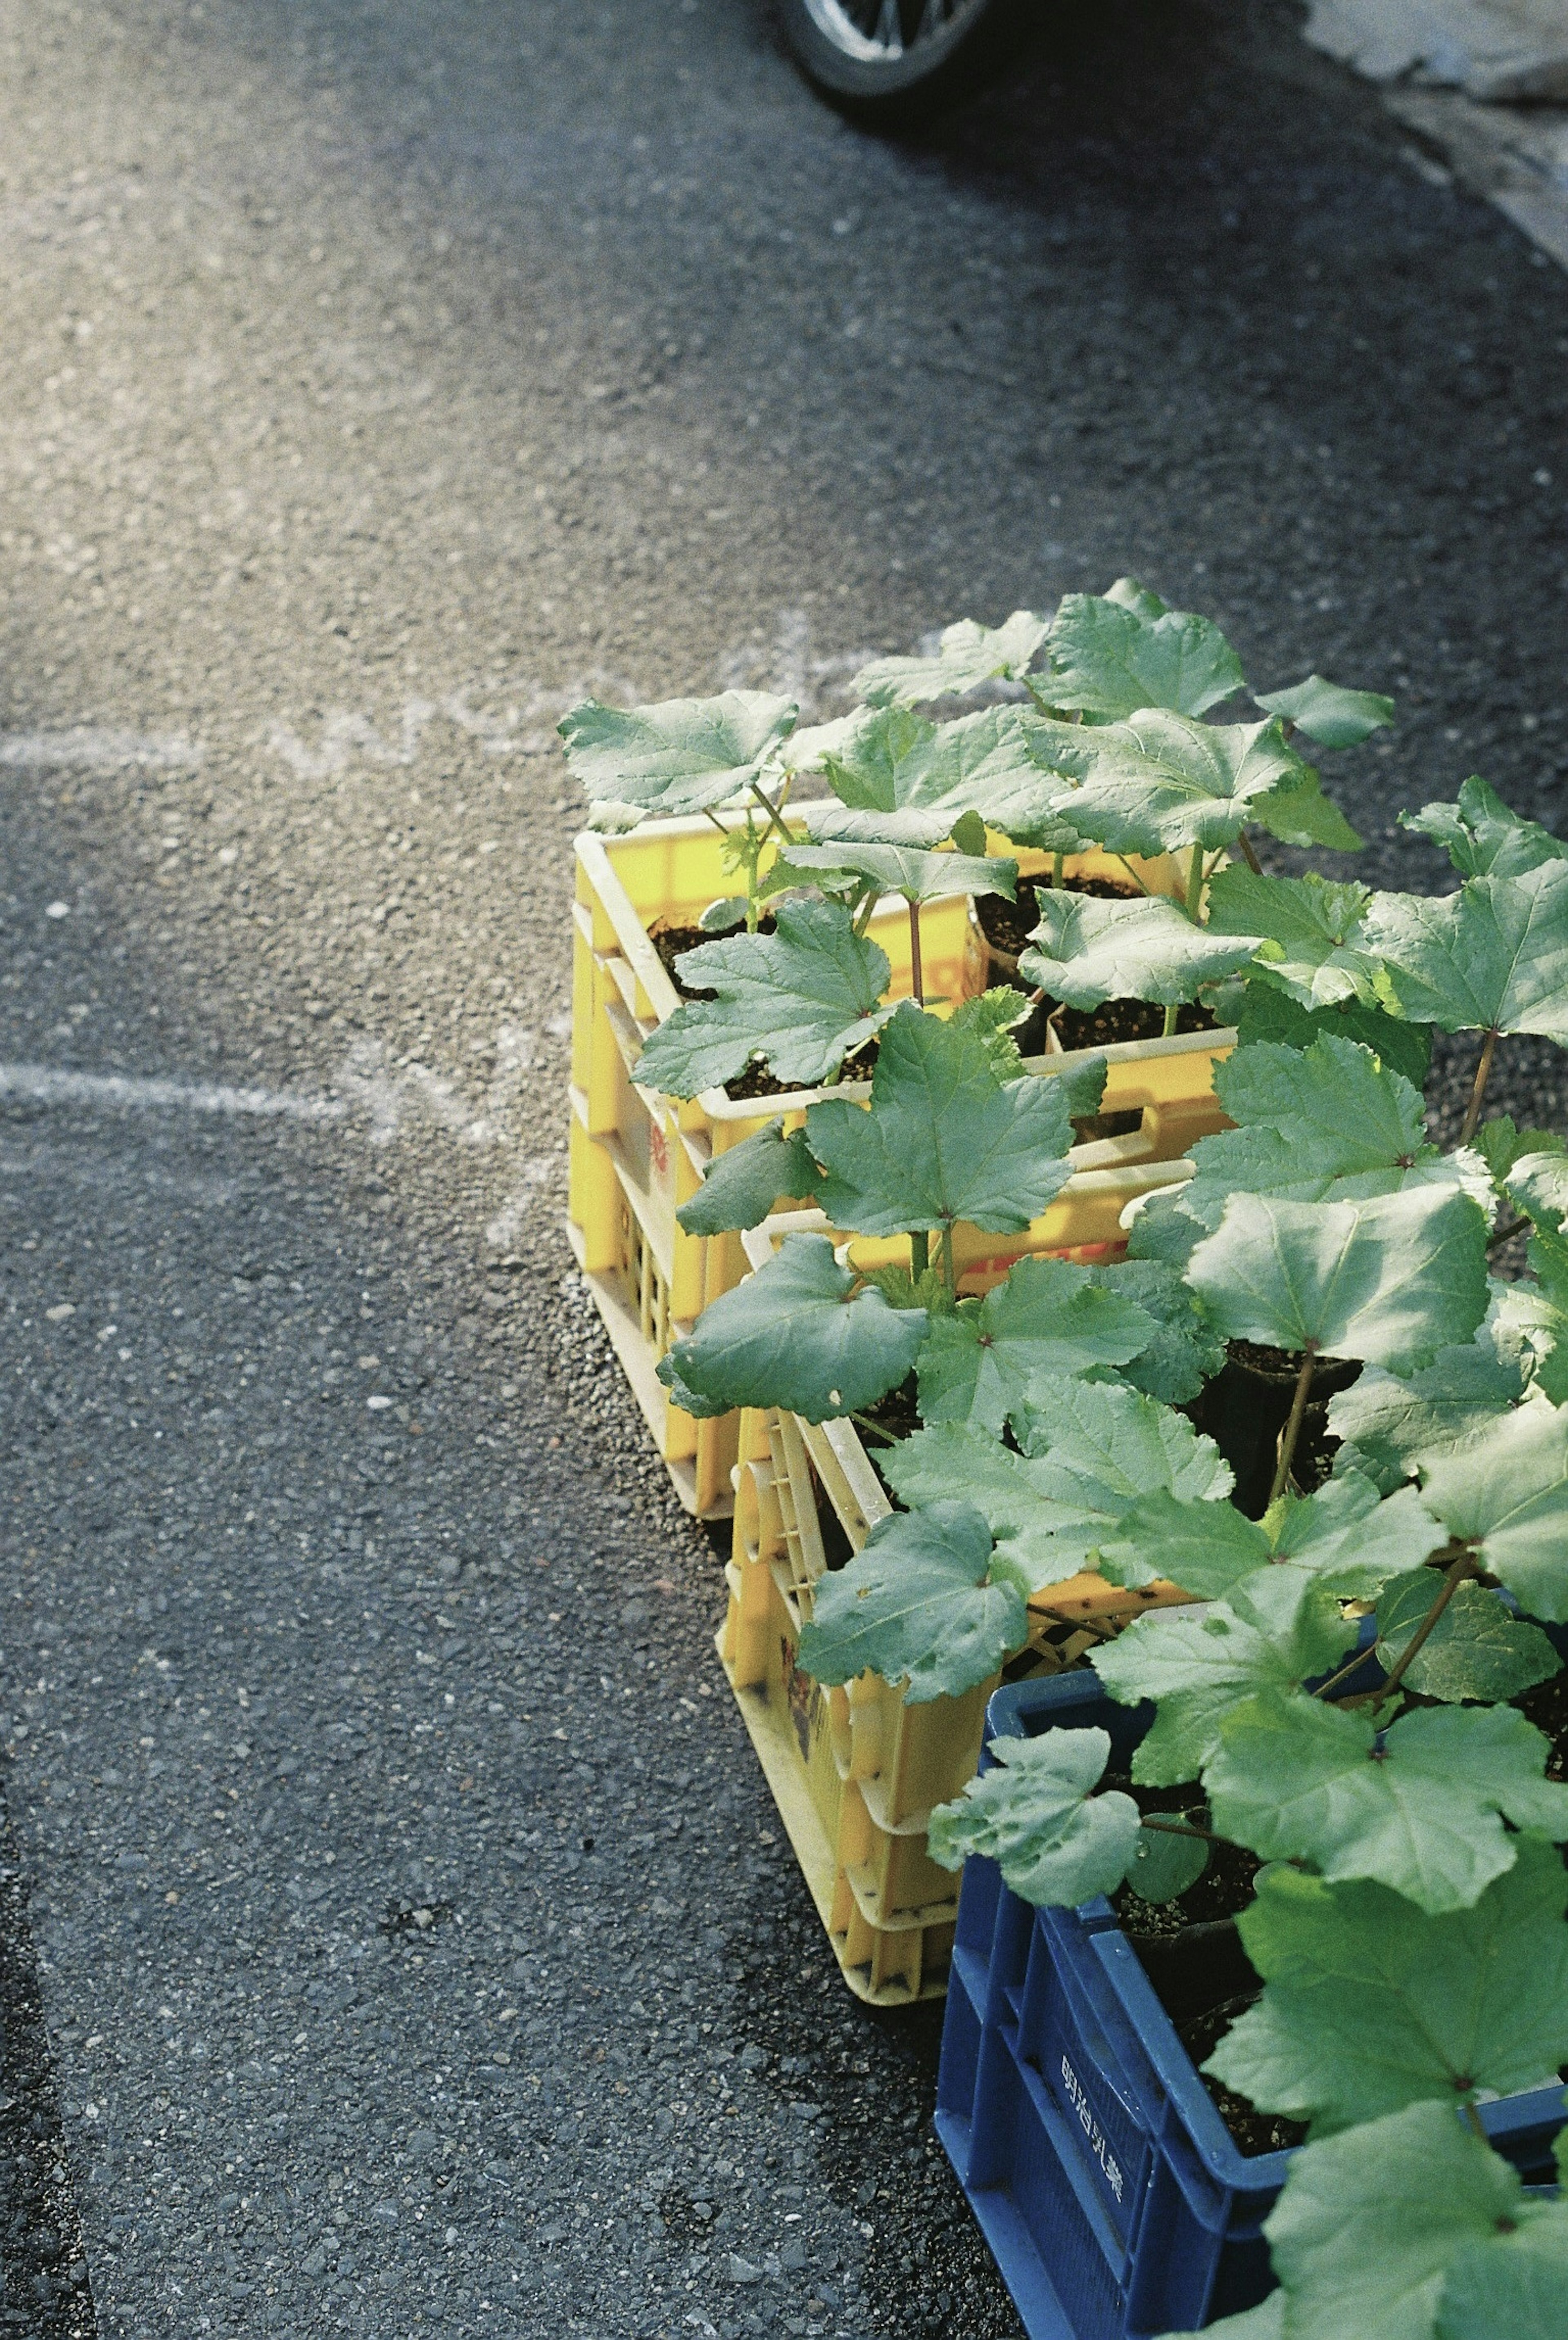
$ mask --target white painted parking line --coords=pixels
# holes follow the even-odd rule
[[[0,733],[0,769],[35,772],[66,769],[112,771],[132,767],[165,771],[195,769],[203,763],[201,745],[182,735],[148,735],[83,726],[59,731]]]
[[[0,1064],[0,1099],[10,1097],[44,1105],[82,1105],[135,1109],[174,1110],[233,1117],[280,1118],[318,1123],[341,1120],[350,1109],[345,1100],[329,1096],[298,1095],[220,1084],[190,1083],[164,1077],[83,1073],[37,1066]]]

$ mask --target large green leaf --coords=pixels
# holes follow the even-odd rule
[[[1469,879],[1453,895],[1437,898],[1396,895],[1376,895],[1365,922],[1367,947],[1384,962],[1379,983],[1398,1012],[1451,1031],[1474,1028],[1539,1034],[1568,1045],[1568,864],[1554,861],[1514,878],[1490,876]]]
[[[1175,1582],[1198,1599],[1222,1596],[1258,1568],[1277,1559],[1311,1572],[1343,1598],[1361,1598],[1374,1593],[1389,1578],[1419,1567],[1445,1540],[1413,1487],[1381,1501],[1375,1484],[1350,1471],[1308,1496],[1285,1496],[1259,1523],[1227,1506],[1218,1512],[1204,1502],[1181,1502],[1162,1490],[1138,1501],[1101,1548],[1099,1565],[1109,1581],[1136,1587],[1159,1577]]]
[[[1303,763],[1296,772],[1283,778],[1279,787],[1255,801],[1255,817],[1271,835],[1285,844],[1306,849],[1317,848],[1340,851],[1357,850],[1364,841],[1334,802],[1323,793],[1318,773]]]
[[[1568,2206],[1560,2201],[1550,2206],[1529,2204],[1524,2223],[1511,2233],[1501,2228],[1486,2242],[1470,2242],[1456,2255],[1444,2285],[1436,2328],[1436,2340],[1561,2340],[1568,2286]]]
[[[1078,1009],[1093,1007],[1108,999],[1130,998],[1169,1006],[1195,999],[1201,989],[1249,964],[1255,947],[1254,938],[1217,936],[1190,921],[1172,901],[1154,896],[1127,900],[1100,898],[1064,890],[1042,892],[1037,897],[1039,922],[1018,965],[1021,979]]]
[[[989,1532],[982,1516],[964,1502],[944,1502],[918,1512],[892,1514],[875,1524],[861,1550],[846,1567],[821,1577],[815,1591],[813,1620],[803,1628],[798,1650],[800,1669],[819,1681],[839,1686],[870,1670],[892,1684],[907,1679],[906,1704],[960,1694],[995,1675],[1006,1656],[1024,1644],[1029,1628],[1024,1591],[1006,1564],[997,1568]]]
[[[1560,1661],[1547,1635],[1537,1626],[1513,1616],[1494,1592],[1468,1581],[1459,1585],[1402,1679],[1412,1692],[1447,1702],[1511,1700],[1559,1671]],[[1425,1623],[1442,1591],[1442,1577],[1429,1568],[1418,1567],[1387,1583],[1378,1596],[1376,1656],[1384,1668],[1392,1671]]]
[[[1404,1020],[1380,1009],[1348,1001],[1325,1008],[1307,1010],[1277,986],[1273,977],[1255,971],[1245,985],[1239,1011],[1232,1011],[1240,1046],[1269,1041],[1303,1048],[1323,1035],[1343,1037],[1370,1047],[1384,1064],[1421,1086],[1430,1067],[1431,1026]]]
[[[1194,1178],[1179,1199],[1181,1208],[1210,1233],[1218,1226],[1227,1198],[1236,1190],[1305,1203],[1353,1202],[1422,1186],[1461,1187],[1488,1212],[1494,1204],[1491,1184],[1481,1160],[1467,1148],[1445,1155],[1427,1140],[1421,1094],[1414,1086],[1354,1041],[1324,1036],[1304,1049],[1266,1043],[1240,1046],[1215,1068],[1215,1093],[1236,1128],[1200,1141],[1193,1149]]]
[[[672,1375],[712,1413],[736,1406],[780,1406],[814,1422],[850,1413],[875,1402],[908,1376],[928,1330],[925,1309],[893,1309],[875,1287],[862,1285],[852,1270],[840,1266],[825,1234],[787,1235],[775,1256],[702,1312],[691,1336],[675,1345],[660,1373],[668,1383]]]
[[[1265,2110],[1312,2120],[1315,2134],[1338,2129],[1431,2097],[1454,2105],[1484,2090],[1503,2095],[1550,2083],[1568,2053],[1568,1876],[1553,1849],[1528,1838],[1519,1844],[1514,1868],[1493,1882],[1473,1908],[1433,1918],[1377,1882],[1330,1883],[1281,1863],[1260,1872],[1255,1902],[1237,1919],[1243,1946],[1266,1987],[1260,2001],[1239,2018],[1203,2068]]]
[[[1225,1357],[1224,1344],[1214,1332],[1177,1270],[1163,1261],[1129,1259],[1087,1269],[1091,1280],[1138,1304],[1151,1318],[1155,1327],[1146,1346],[1123,1366],[1120,1376],[1146,1395],[1170,1404],[1186,1404],[1198,1396],[1206,1382],[1219,1371]]]
[[[1230,1196],[1216,1231],[1194,1249],[1186,1274],[1215,1324],[1229,1337],[1267,1344],[1295,1353],[1308,1348],[1410,1372],[1429,1363],[1439,1350],[1471,1336],[1488,1305],[1484,1217],[1474,1200],[1452,1189],[1416,1187],[1405,1192],[1356,1202],[1304,1203],[1242,1193]]]
[[[1214,621],[1199,615],[1164,609],[1151,618],[1138,607],[1098,596],[1073,593],[1063,598],[1050,638],[1047,675],[1041,687],[1056,706],[1115,719],[1156,707],[1195,718],[1245,688],[1245,677],[1236,652]]]
[[[1283,2332],[1288,2340],[1526,2340],[1526,2335],[1486,2314],[1461,2335],[1447,2322],[1444,2279],[1465,2273],[1475,2298],[1474,2270],[1480,2270],[1482,2293],[1494,2268],[1499,2280],[1542,2222],[1550,2236],[1568,2227],[1568,2212],[1528,2199],[1517,2171],[1464,2126],[1454,2106],[1423,2102],[1301,2147],[1293,2158],[1286,2186],[1264,2227],[1286,2298]],[[1561,2321],[1541,2327],[1543,2336],[1562,2332]]]
[[[1323,746],[1342,750],[1359,744],[1374,730],[1394,721],[1395,701],[1380,694],[1337,686],[1313,672],[1300,684],[1268,694],[1256,694],[1256,703],[1269,712],[1288,720]]]
[[[1233,843],[1265,798],[1305,769],[1285,743],[1274,718],[1256,725],[1209,726],[1180,715],[1150,709],[1117,724],[1084,732],[1084,775],[1076,786],[1065,787],[1057,799],[1058,809],[1084,834],[1118,853],[1150,856],[1200,845],[1209,852]]]
[[[971,1781],[961,1798],[933,1811],[927,1843],[932,1858],[945,1868],[958,1869],[970,1854],[997,1860],[1007,1887],[1034,1906],[1075,1906],[1119,1887],[1135,1858],[1141,1822],[1136,1800],[1117,1790],[1095,1793],[1109,1756],[1111,1740],[1104,1730],[1056,1729],[1031,1740],[993,1741],[994,1768]]]
[[[1526,1151],[1523,1144],[1502,1175],[1510,1198],[1540,1228],[1559,1236],[1568,1228],[1568,1159],[1561,1139],[1550,1140],[1543,1150]],[[1542,1140],[1547,1134],[1529,1131],[1515,1134],[1516,1138]]]
[[[710,1162],[700,1191],[676,1214],[680,1225],[688,1235],[705,1236],[752,1227],[769,1215],[780,1197],[801,1201],[813,1194],[818,1175],[799,1131],[784,1135],[782,1118],[777,1118],[762,1129]]]
[[[962,695],[992,679],[1022,679],[1051,630],[1051,620],[1020,609],[994,630],[966,619],[943,629],[936,654],[874,659],[857,673],[851,686],[856,696],[871,705],[913,708],[944,697]]]
[[[1259,2305],[1235,2315],[1227,2316],[1204,2325],[1202,2340],[1285,2340],[1284,2316],[1286,2305],[1284,2293],[1276,2288]],[[1165,2335],[1162,2340],[1199,2340],[1196,2333]]]
[[[1568,1413],[1536,1399],[1484,1426],[1466,1444],[1447,1454],[1428,1456],[1424,1464],[1423,1501],[1456,1537],[1476,1542],[1480,1559],[1532,1614],[1554,1622],[1568,1621]]]
[[[1464,878],[1492,875],[1513,878],[1553,861],[1568,858],[1568,844],[1540,825],[1515,816],[1484,780],[1474,776],[1462,784],[1457,802],[1431,803],[1416,813],[1400,813],[1400,825],[1441,845]]]
[[[1568,1789],[1542,1779],[1549,1742],[1511,1707],[1427,1708],[1407,1712],[1381,1733],[1366,1713],[1270,1690],[1239,1706],[1226,1720],[1205,1774],[1216,1829],[1265,1859],[1312,1860],[1330,1880],[1374,1878],[1433,1914],[1473,1906],[1491,1880],[1513,1866],[1519,1839],[1505,1832],[1503,1820],[1559,1839],[1568,1835]]]
[[[1006,1280],[979,1299],[961,1301],[956,1312],[934,1320],[918,1363],[920,1413],[925,1423],[971,1423],[1000,1437],[1007,1418],[1052,1377],[1125,1363],[1156,1336],[1156,1324],[1134,1299],[1093,1280],[1089,1271],[1051,1257],[1018,1260]]]
[[[1030,1076],[1003,1083],[993,1072],[984,1036],[967,1026],[954,1026],[904,1002],[883,1029],[868,1112],[845,1099],[813,1106],[807,1119],[808,1143],[826,1174],[817,1191],[831,1223],[868,1235],[949,1227],[961,1219],[990,1232],[1021,1232],[1042,1213],[1072,1173],[1065,1157],[1074,1137],[1067,1099],[1054,1081]]]
[[[1414,1474],[1421,1457],[1454,1452],[1513,1407],[1523,1393],[1524,1379],[1518,1354],[1502,1343],[1490,1315],[1470,1342],[1441,1349],[1430,1366],[1402,1379],[1371,1366],[1329,1403],[1328,1427],[1344,1443],[1335,1467],[1365,1471],[1385,1492]]]
[[[1284,1691],[1331,1669],[1357,1638],[1357,1622],[1343,1615],[1338,1600],[1299,1569],[1265,1566],[1233,1586],[1229,1598],[1196,1609],[1155,1611],[1135,1620],[1116,1640],[1093,1651],[1091,1661],[1113,1698],[1129,1706],[1147,1698],[1158,1701],[1156,1720],[1132,1756],[1132,1777],[1141,1784],[1166,1785],[1195,1779],[1220,1744],[1221,1727],[1240,1701],[1266,1690]]]
[[[592,799],[605,799],[649,813],[670,815],[697,813],[742,794],[759,777],[792,727],[798,711],[794,701],[755,692],[731,690],[708,699],[677,699],[623,710],[590,699],[569,712],[558,727],[565,744],[569,767]]]
[[[1080,840],[1075,828],[1052,809],[1055,799],[1086,759],[1085,733],[1077,727],[1049,719],[1028,709],[1003,704],[937,727],[898,710],[877,710],[868,721],[887,727],[881,734],[868,730],[855,766],[830,758],[827,768],[842,801],[813,802],[801,808],[812,835],[827,842],[844,840],[932,845],[949,834],[967,812],[1022,843],[1054,851],[1075,850]]]
[[[838,903],[804,899],[779,903],[775,934],[739,936],[699,946],[678,961],[683,982],[714,991],[713,999],[686,1000],[649,1036],[633,1072],[635,1081],[677,1097],[693,1097],[734,1077],[757,1057],[765,1060],[780,1082],[815,1086],[836,1074],[844,1057],[878,1032],[895,1009],[879,1003],[889,978],[889,962],[877,944],[854,934],[849,912]]]
[[[1079,1571],[1137,1497],[1160,1487],[1197,1500],[1228,1494],[1235,1480],[1211,1440],[1197,1435],[1184,1417],[1120,1384],[1066,1379],[1037,1391],[1035,1403],[1021,1411],[1024,1453],[1016,1453],[978,1428],[949,1423],[925,1428],[878,1458],[889,1483],[900,1499],[914,1505],[954,1494],[972,1502],[986,1515],[999,1546],[1014,1558],[1032,1588],[1057,1582]]]
[[[840,868],[850,871],[883,894],[898,893],[910,902],[920,903],[959,894],[1014,897],[1018,868],[1017,860],[928,850],[910,845],[839,841],[827,846],[793,848],[790,866],[808,872]]]
[[[1259,937],[1257,973],[1310,1010],[1354,1000],[1371,1003],[1376,963],[1359,947],[1363,917],[1373,898],[1369,889],[1354,881],[1330,881],[1313,872],[1298,879],[1266,876],[1238,863],[1219,870],[1207,889],[1207,927],[1212,934]]]

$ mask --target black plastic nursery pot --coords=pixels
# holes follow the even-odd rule
[[[1231,1344],[1225,1364],[1186,1411],[1196,1428],[1212,1438],[1236,1473],[1235,1505],[1249,1517],[1259,1518],[1266,1507],[1277,1461],[1279,1440],[1289,1416],[1298,1378],[1300,1359],[1244,1341]],[[1323,1357],[1316,1362],[1296,1450],[1295,1480],[1309,1491],[1325,1475],[1333,1447],[1327,1443],[1328,1400],[1355,1382],[1363,1368],[1358,1361]]]
[[[1134,2340],[1200,2328],[1259,2303],[1274,2285],[1262,2226],[1287,2176],[1290,2149],[1243,2150],[1180,2035],[1202,2020],[1203,1988],[1220,2003],[1257,1984],[1231,1928],[1232,1950],[1211,1924],[1198,1946],[1164,1945],[1173,1972],[1159,1976],[1161,1947],[1131,1939],[1104,1898],[1073,1909],[1035,1909],[1007,1889],[996,1863],[971,1856],[963,1871],[938,2077],[937,2129],[1032,2340]],[[1112,1768],[1125,1770],[1153,1710],[1116,1705],[1091,1673],[1005,1687],[989,1702],[987,1739],[1035,1736],[1052,1728],[1101,1727],[1112,1736]],[[1566,2117],[1563,2087],[1553,2085],[1480,2107],[1487,2139],[1532,2183],[1554,2183],[1552,2145]],[[1192,1986],[1190,2008],[1174,2018],[1161,1994],[1177,2005]]]

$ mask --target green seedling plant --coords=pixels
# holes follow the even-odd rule
[[[660,1368],[673,1401],[697,1414],[761,1405],[860,1426],[899,1508],[817,1587],[798,1662],[825,1685],[875,1673],[917,1702],[975,1691],[1022,1649],[1053,1587],[1087,1569],[1130,1596],[1179,1587],[1092,1651],[1106,1697],[1154,1713],[1124,1772],[1109,1776],[1110,1733],[1060,1726],[1010,1743],[928,1830],[938,1862],[988,1857],[1026,1901],[1069,1908],[1113,1893],[1125,1918],[1188,1892],[1224,1843],[1263,1864],[1235,1925],[1260,1986],[1204,2063],[1215,2083],[1307,2130],[1265,2228],[1278,2288],[1214,2330],[1236,2340],[1559,2340],[1568,2325],[1568,2206],[1525,2186],[1487,2138],[1490,2101],[1553,2085],[1568,2055],[1568,1787],[1548,1728],[1568,1606],[1568,1145],[1484,1110],[1500,1049],[1513,1033],[1568,1041],[1568,848],[1476,780],[1405,820],[1450,856],[1458,887],[1433,898],[1262,870],[1252,835],[1338,851],[1355,843],[1299,745],[1352,748],[1391,715],[1389,702],[1311,679],[1256,700],[1257,720],[1212,720],[1246,685],[1219,630],[1125,580],[1105,597],[1068,596],[1055,617],[950,628],[928,658],[879,660],[858,676],[859,709],[808,736],[777,700],[568,718],[571,759],[598,798],[639,813],[750,806],[762,827],[745,899],[773,909],[680,962],[692,998],[648,1037],[634,1076],[674,1097],[694,1096],[758,1063],[811,1095],[716,1162],[680,1221],[694,1234],[757,1228],[781,1201],[818,1205],[827,1233],[781,1232],[747,1281],[709,1306]],[[1073,1120],[1097,1108],[1104,1061],[1074,1078],[1026,1070],[1009,1033],[1025,1003],[1009,991],[956,1005],[922,996],[918,912],[938,889],[1014,891],[1020,847],[1053,858],[1023,978],[1078,1006],[1117,997],[1207,1002],[1237,1036],[1215,1085],[1231,1127],[1200,1143],[1129,1222],[1127,1259],[1095,1269],[1025,1256],[988,1292],[965,1291],[960,1227],[1019,1237],[1070,1176]],[[1236,1343],[1288,1359],[1294,1391],[1261,1518],[1238,1509],[1231,1464],[1190,1417]],[[1062,887],[1065,858],[1092,844],[1136,866],[1175,853],[1181,897],[1097,902]],[[868,917],[891,895],[909,908],[915,996],[896,1001]],[[1424,1101],[1434,1033],[1477,1036],[1462,1095]],[[1344,1372],[1315,1447],[1315,1376],[1331,1360]],[[873,1076],[833,1096],[848,1056],[875,1040]],[[862,1271],[854,1239],[897,1242],[898,1264]],[[918,1427],[893,1435],[878,1409],[912,1393]],[[831,793],[786,806],[785,784],[807,773]],[[994,702],[949,718],[943,706],[987,685]],[[1524,1234],[1525,1273],[1495,1271]]]

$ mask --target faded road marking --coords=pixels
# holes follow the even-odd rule
[[[138,1109],[174,1109],[233,1117],[283,1118],[319,1123],[341,1120],[349,1109],[344,1100],[333,1096],[301,1096],[217,1084],[189,1083],[165,1077],[82,1073],[34,1066],[0,1064],[0,1099],[10,1097],[46,1105],[83,1105]]]
[[[128,731],[78,727],[63,731],[0,733],[0,768],[32,772],[65,769],[113,771],[130,767],[166,771],[196,769],[203,761],[203,750],[197,743],[179,735],[143,735]]]

